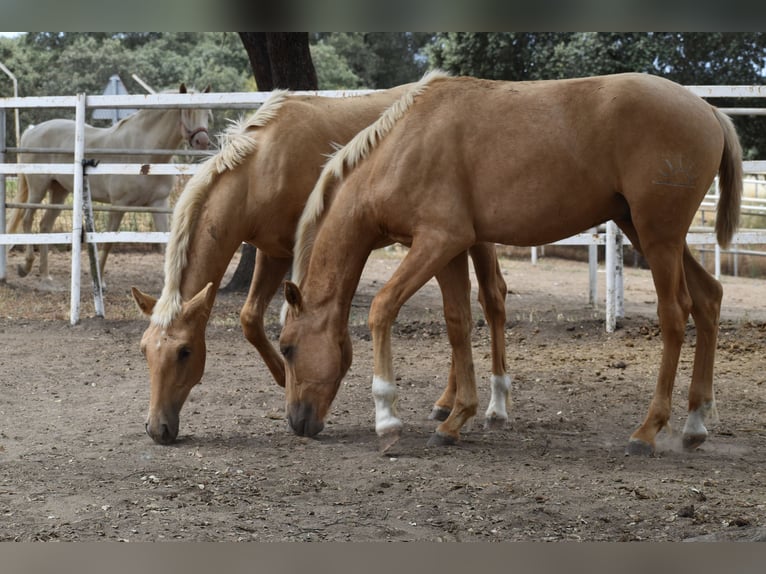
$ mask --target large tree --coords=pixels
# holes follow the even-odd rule
[[[303,90],[318,90],[317,75],[311,58],[308,33],[288,33],[238,32],[249,58],[258,90],[267,91],[278,89]],[[255,264],[255,248],[246,243],[242,248],[240,261],[230,281],[222,290],[226,291],[248,291]]]

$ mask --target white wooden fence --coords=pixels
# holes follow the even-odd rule
[[[5,163],[6,145],[0,140],[0,246],[35,244],[71,244],[70,324],[79,322],[81,292],[80,285],[82,244],[115,243],[166,243],[170,234],[158,232],[83,232],[83,208],[84,174],[147,174],[146,164],[126,164],[100,163],[94,167],[86,167],[84,132],[86,108],[136,108],[151,107],[255,109],[270,96],[266,91],[250,93],[164,94],[109,96],[89,96],[85,95],[53,97],[0,98],[0,138],[4,138],[6,110],[22,108],[74,108],[76,127],[72,163],[54,164],[29,164]],[[5,175],[20,173],[46,173],[74,175],[72,232],[41,234],[6,234],[6,218]],[[581,233],[556,243],[562,245],[586,245],[590,247],[590,281],[589,302],[596,304],[596,247],[605,244],[606,298],[606,328],[609,333],[614,330],[617,317],[622,315],[622,243],[626,240],[611,221],[604,229]],[[703,97],[752,98],[766,97],[766,86],[689,86],[690,90]],[[147,176],[162,174],[192,174],[196,169],[194,164],[151,164]],[[766,231],[742,231],[734,237],[734,244],[751,244],[766,243]],[[714,233],[694,231],[687,238],[689,244],[716,245]],[[731,115],[766,115],[766,108],[733,108],[722,110]],[[367,91],[344,91],[296,92],[296,93],[342,97],[367,93]],[[766,161],[745,162],[745,172],[749,174],[766,173]],[[6,254],[4,246],[0,251],[0,281],[6,280]],[[96,310],[103,309],[100,293],[96,293]]]

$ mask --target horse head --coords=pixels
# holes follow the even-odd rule
[[[210,110],[195,108],[181,110],[180,126],[184,141],[188,143],[191,148],[199,150],[207,150],[209,146],[210,142],[208,131],[209,124],[212,114]],[[188,90],[183,82],[179,89],[179,93],[193,93],[193,90]],[[202,93],[209,93],[211,88],[209,84]]]
[[[145,427],[147,433],[158,444],[170,444],[176,440],[179,428],[179,413],[192,388],[200,382],[205,368],[206,348],[204,335],[205,327],[215,297],[212,283],[208,283],[206,287],[188,301],[183,302],[181,312],[166,326],[152,322],[144,333],[141,342],[141,351],[148,363],[150,379],[150,407]],[[151,316],[157,300],[133,287],[132,294],[140,310],[147,316]]]
[[[288,281],[285,285],[285,295],[288,305],[284,327],[279,339],[280,349],[285,362],[285,384],[288,422],[294,433],[301,436],[316,436],[324,427],[324,421],[342,380],[351,365],[352,348],[346,325],[339,329],[328,328],[327,321],[317,313],[304,309],[301,292],[296,285]]]

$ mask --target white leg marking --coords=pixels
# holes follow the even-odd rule
[[[375,415],[376,421],[375,430],[378,435],[394,430],[401,429],[403,425],[401,421],[396,415],[396,410],[395,405],[397,398],[397,390],[395,385],[376,375],[373,377],[372,386],[372,391],[375,407]]]
[[[511,383],[511,379],[507,374],[502,376],[493,374],[490,379],[491,396],[488,408],[485,414],[485,419],[495,419],[508,420],[507,407],[509,400]]]
[[[690,411],[683,431],[684,436],[690,436],[698,435],[707,436],[708,432],[704,423],[707,422],[714,425],[719,422],[719,418],[715,402],[715,398],[711,401],[704,404],[698,409],[694,411]]]

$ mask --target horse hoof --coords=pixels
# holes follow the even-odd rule
[[[485,419],[485,429],[490,431],[495,430],[500,430],[504,429],[509,420],[495,416],[493,416]]]
[[[452,446],[457,444],[458,440],[454,437],[435,431],[433,435],[429,439],[427,446],[432,447]]]
[[[683,448],[688,451],[692,451],[697,449],[704,443],[707,438],[707,434],[689,434],[683,436],[682,441]]]
[[[379,437],[379,453],[384,454],[389,453],[392,447],[397,444],[401,437],[401,429],[393,429],[380,434]]]
[[[431,412],[428,417],[429,420],[439,421],[441,422],[445,421],[448,417],[451,411],[447,408],[438,406],[434,406]]]
[[[652,456],[655,451],[654,446],[645,442],[641,440],[631,438],[626,449],[626,455],[635,456]]]
[[[22,278],[27,276],[29,271],[29,270],[20,264],[18,265],[17,266],[17,274]]]

